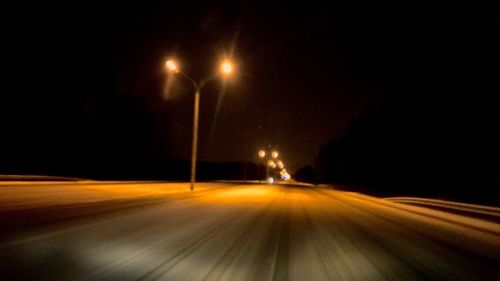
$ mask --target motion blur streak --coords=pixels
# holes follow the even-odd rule
[[[0,280],[305,280],[500,280],[500,226],[493,222],[413,205],[408,205],[355,193],[336,191],[331,189],[280,185],[239,185],[227,183],[200,184],[198,191],[188,192],[188,184],[79,182],[38,185],[17,183],[0,185],[0,226],[2,230],[0,246]]]

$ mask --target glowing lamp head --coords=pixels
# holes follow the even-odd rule
[[[180,70],[178,65],[176,61],[172,59],[168,59],[170,60],[167,60],[165,65],[167,69],[169,72],[178,73]]]
[[[258,156],[261,158],[264,158],[266,154],[267,153],[263,150],[261,150],[258,152]]]
[[[233,70],[234,70],[234,66],[232,62],[230,60],[226,59],[224,60],[223,60],[220,66],[220,70],[223,75],[227,76],[231,74],[232,74]]]
[[[278,155],[279,155],[277,151],[273,151],[271,156],[276,159],[277,157],[278,159]]]

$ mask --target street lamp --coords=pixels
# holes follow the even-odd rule
[[[174,74],[178,74],[187,80],[191,82],[195,91],[194,107],[193,126],[191,163],[190,184],[190,190],[193,191],[195,182],[196,174],[196,166],[197,150],[198,134],[199,112],[199,104],[200,94],[201,90],[206,83],[212,80],[218,76],[218,75],[205,79],[198,83],[188,75],[181,71],[179,65],[176,60],[172,59],[168,59],[165,63],[166,68],[168,72]],[[220,64],[220,74],[225,77],[226,77],[232,74],[234,69],[234,65],[230,60],[226,58]]]
[[[261,159],[265,157],[266,153],[264,150],[260,150],[258,153],[259,158],[261,158]]]
[[[271,158],[277,159],[279,155],[277,151],[273,151],[271,155],[273,157]]]
[[[259,150],[258,152],[258,156],[261,160],[262,161],[263,161],[265,165],[264,164],[266,171],[266,181],[268,180],[269,176],[269,166],[267,162],[266,164],[266,158],[265,160],[266,154],[267,154],[265,150]]]
[[[166,66],[168,71],[175,73],[178,73],[179,71],[179,67],[175,60],[171,59],[170,59],[166,61]]]
[[[224,59],[221,64],[220,67],[221,72],[227,75],[227,74],[231,74],[233,71],[234,66],[233,65],[231,61],[227,59]]]

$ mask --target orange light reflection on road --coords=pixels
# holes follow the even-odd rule
[[[280,193],[277,189],[272,187],[265,186],[263,187],[255,187],[236,189],[221,190],[215,193],[208,194],[201,198],[200,199],[206,202],[212,201],[215,203],[225,203],[240,204],[246,202],[260,202],[270,200],[272,199]]]

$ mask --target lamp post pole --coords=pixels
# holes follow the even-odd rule
[[[266,176],[265,181],[267,182],[269,179],[269,167],[267,163],[268,162],[265,162],[266,170]]]
[[[193,191],[196,177],[196,165],[197,153],[198,131],[199,110],[200,90],[198,86],[195,91],[194,102],[194,110],[193,123],[192,146],[191,171],[190,176],[190,191]]]

